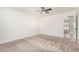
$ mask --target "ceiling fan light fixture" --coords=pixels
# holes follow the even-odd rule
[[[41,14],[44,14],[46,12],[42,11]]]

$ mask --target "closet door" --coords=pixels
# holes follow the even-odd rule
[[[74,16],[68,16],[70,25],[69,28],[70,26],[70,39],[76,42],[77,40],[77,27],[76,23],[77,25],[76,17]]]
[[[76,16],[72,15],[70,16],[68,16],[67,19],[64,20],[64,38],[69,39],[69,40],[77,42],[77,23]]]

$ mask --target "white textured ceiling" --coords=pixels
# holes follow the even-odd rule
[[[52,12],[51,10],[49,14],[52,14],[52,15],[65,12],[75,10],[77,9],[74,7],[50,7],[52,8]],[[42,9],[39,7],[16,7],[16,9],[24,11],[30,13],[38,15],[42,15],[41,14],[41,13],[42,12],[38,11]],[[42,14],[43,15],[49,15],[47,14]],[[46,8],[48,8],[47,6]]]

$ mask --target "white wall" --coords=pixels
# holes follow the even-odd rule
[[[64,37],[64,19],[68,18],[66,17],[68,16],[75,15],[76,17],[76,11],[70,11],[72,12],[67,12],[59,14],[48,16],[41,18],[40,25],[40,34],[52,35],[53,36]]]
[[[28,14],[24,12],[22,12],[18,10],[10,8],[0,8],[0,43],[7,42],[8,41],[12,41],[16,39],[22,38],[34,35],[39,33],[38,24],[39,26],[38,22],[38,18],[35,16],[31,14]]]
[[[11,8],[0,8],[0,43],[11,41],[21,38],[22,38],[38,34],[53,35],[54,36],[63,37],[64,35],[64,24],[63,26],[64,22],[64,18],[69,15],[73,15],[74,14],[75,16],[75,11],[68,12],[54,15],[43,17],[41,18],[40,16],[39,18],[35,15],[34,15],[27,13],[26,13],[22,11]],[[40,23],[39,25],[39,21],[40,19]],[[78,9],[77,11],[79,11]],[[40,28],[39,26],[40,24]],[[78,17],[79,19],[79,16]],[[78,27],[79,29],[79,26]],[[78,35],[79,37],[79,34]]]

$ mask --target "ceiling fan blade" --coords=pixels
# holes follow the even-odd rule
[[[45,10],[45,7],[39,7],[43,10]]]
[[[48,9],[46,9],[46,11],[53,10],[50,8]]]
[[[48,13],[50,12],[46,11],[44,12]]]

